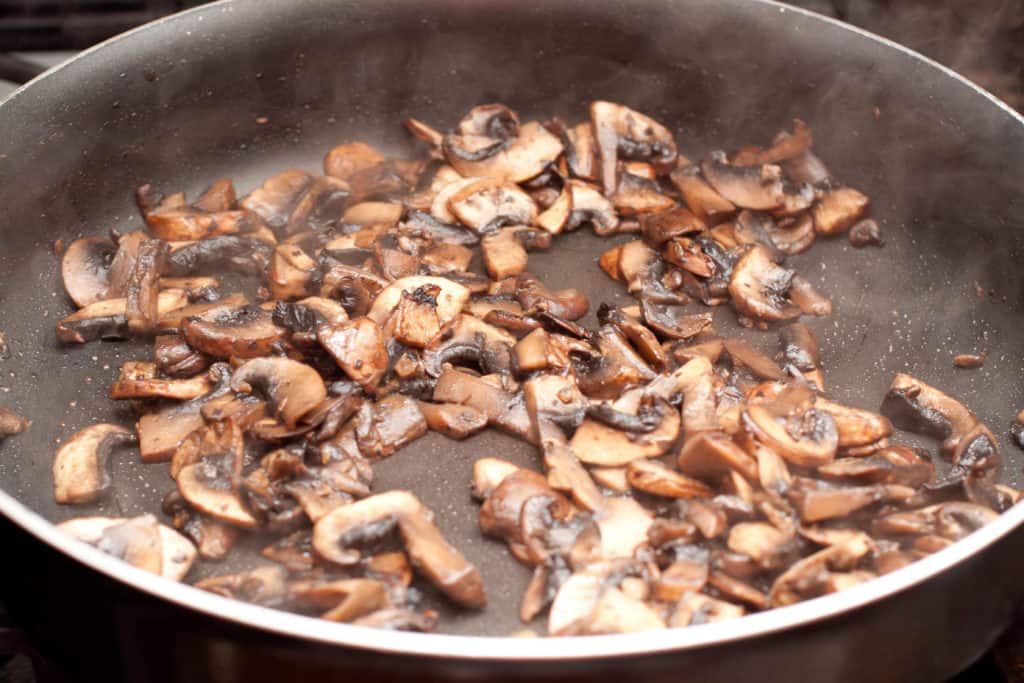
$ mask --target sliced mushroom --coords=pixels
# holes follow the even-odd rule
[[[704,177],[709,185],[725,200],[741,208],[769,211],[783,207],[786,197],[781,168],[777,165],[769,164],[754,166],[735,166],[727,163],[721,155],[713,154],[700,165]]]
[[[110,241],[101,237],[90,236],[78,239],[70,244],[62,257],[61,270],[64,287],[68,295],[78,307],[83,307],[108,298],[110,265],[116,251],[115,245]]]
[[[831,191],[824,195],[812,211],[815,229],[819,234],[834,235],[844,231],[851,227],[866,211],[869,201],[867,197],[855,189],[843,187]]]
[[[452,438],[461,440],[478,432],[487,426],[487,416],[472,407],[451,403],[434,404],[420,401],[418,405],[429,428]]]
[[[320,343],[331,355],[345,373],[365,389],[372,390],[378,385],[387,370],[388,358],[385,342],[380,326],[370,319],[363,317],[345,322],[321,326],[317,331],[317,337]]]
[[[630,484],[634,489],[662,497],[673,498],[710,497],[713,493],[711,489],[703,483],[685,476],[657,461],[643,460],[632,460],[627,467],[627,478]]]
[[[462,309],[468,300],[470,293],[467,288],[447,278],[424,276],[413,276],[395,281],[379,292],[367,316],[379,325],[383,325],[400,302],[404,293],[413,294],[422,287],[436,287],[438,291],[434,298],[436,302],[435,309],[439,325],[447,325]]]
[[[497,181],[493,179],[483,179],[461,188],[448,199],[448,206],[454,217],[479,234],[485,234],[507,225],[531,225],[537,216],[537,206],[531,197],[514,184]]]
[[[57,502],[63,504],[76,504],[94,502],[110,489],[111,480],[106,463],[110,453],[116,447],[135,442],[135,433],[116,425],[103,423],[88,427],[76,433],[58,450],[53,465],[54,498]]]
[[[128,299],[122,298],[104,300],[85,306],[78,311],[62,319],[56,326],[57,339],[64,343],[82,343],[97,339],[124,339],[129,333],[127,314]],[[157,301],[158,314],[162,316],[186,305],[188,300],[184,290],[165,290],[160,292]]]
[[[615,193],[611,198],[616,211],[622,216],[642,216],[664,212],[675,206],[675,201],[670,197],[662,193],[659,184],[655,181],[639,177],[630,173],[622,173],[619,178]]]
[[[414,495],[406,491],[395,490],[376,495],[336,509],[314,524],[313,541],[314,550],[325,560],[342,565],[350,565],[358,561],[360,553],[346,546],[361,536],[367,528],[391,520],[397,524],[412,564],[452,599],[466,607],[481,608],[487,603],[480,572],[445,540],[433,523],[433,515]]]
[[[900,373],[895,376],[879,411],[897,428],[943,440],[943,450],[953,452],[962,440],[978,423],[977,417],[961,403],[937,389],[907,374]]]
[[[669,627],[679,627],[724,621],[741,617],[745,614],[745,609],[741,606],[722,600],[715,599],[701,593],[687,592],[678,601],[668,623]]]
[[[243,306],[224,309],[213,307],[206,313],[181,320],[180,331],[182,337],[196,350],[216,358],[230,358],[255,359],[272,354],[283,348],[288,331],[274,323],[272,312],[256,306]]]
[[[504,228],[484,237],[481,241],[482,256],[488,273],[493,280],[497,280],[520,275],[526,271],[528,258],[527,253],[528,249],[547,249],[551,243],[550,235],[532,228],[520,226]]]
[[[259,521],[246,506],[240,494],[225,484],[218,468],[210,462],[201,462],[184,466],[178,474],[176,480],[180,493],[191,506],[200,512],[221,521],[245,528],[259,527]]]
[[[678,154],[675,141],[670,131],[661,124],[647,116],[620,104],[604,101],[594,101],[590,107],[591,121],[599,155],[602,185],[606,196],[613,196],[618,188],[617,167],[619,158],[636,160],[649,161],[664,170],[671,169],[675,164]]]
[[[221,596],[258,604],[277,605],[284,597],[287,590],[286,582],[287,572],[282,566],[265,566],[235,574],[210,577],[195,582],[195,587]]]
[[[572,231],[587,223],[593,227],[595,233],[599,235],[613,234],[620,225],[620,220],[611,200],[606,197],[594,186],[580,180],[570,180],[565,183],[570,190],[572,201],[572,210],[564,230]]]
[[[645,404],[639,396],[629,396],[611,403],[613,409],[635,416],[644,405],[661,417],[657,428],[649,432],[626,432],[609,426],[591,418],[584,420],[571,439],[570,446],[583,463],[608,467],[625,465],[637,459],[657,457],[664,454],[675,441],[679,433],[680,414],[659,397],[654,397]]]
[[[735,212],[736,206],[717,192],[699,176],[700,169],[696,166],[678,168],[670,173],[670,178],[682,196],[687,206],[695,216],[709,225],[714,225],[722,222]]]
[[[529,122],[518,127],[518,135],[504,140],[497,140],[489,135],[483,136],[476,134],[445,137],[443,147],[447,160],[463,177],[490,177],[504,182],[519,183],[537,176],[562,153],[563,147],[560,141],[536,122]],[[475,143],[478,149],[469,149]]]
[[[830,584],[829,580],[831,572],[851,570],[859,560],[871,551],[872,543],[867,537],[861,536],[825,548],[795,563],[776,579],[769,594],[769,604],[773,607],[779,607],[791,604],[820,595],[828,591]]]
[[[542,212],[536,217],[535,224],[552,234],[561,233],[569,224],[574,210],[573,193],[573,185],[565,184],[555,200]]]
[[[521,394],[512,392],[503,387],[500,380],[491,375],[481,377],[453,369],[445,369],[437,381],[432,398],[436,402],[450,402],[471,406],[486,415],[490,424],[527,439],[531,438],[532,431],[529,417]]]
[[[724,475],[734,469],[750,479],[757,479],[757,462],[741,448],[727,435],[714,432],[702,432],[688,435],[677,457],[677,467],[684,474],[707,482],[717,482]]]
[[[832,416],[835,422],[838,435],[838,448],[852,448],[868,446],[882,441],[893,433],[893,426],[889,419],[881,415],[868,411],[841,405],[819,398],[815,402],[816,407]]]
[[[318,264],[300,247],[293,244],[282,244],[276,248],[267,273],[267,277],[272,294],[275,299],[284,300],[303,297],[308,295],[314,278],[318,270]]]
[[[367,457],[387,457],[408,443],[417,439],[425,434],[428,428],[426,421],[415,400],[400,394],[391,394],[372,405],[364,403],[356,417],[356,439],[361,453]]]
[[[767,251],[756,246],[749,249],[735,264],[728,287],[732,302],[737,311],[752,318],[774,321],[786,320],[798,317],[802,310],[787,298],[793,281],[794,273],[775,264],[770,259]]]
[[[835,420],[826,412],[818,408],[801,396],[801,390],[790,387],[774,401],[747,405],[742,415],[742,425],[754,439],[769,447],[790,463],[799,466],[818,466],[830,462],[835,456],[838,445],[838,434]]]
[[[392,605],[385,584],[377,580],[362,578],[355,578],[321,582],[299,582],[291,587],[289,593],[292,598],[298,601],[299,605],[326,611],[321,614],[320,618],[330,621],[349,622]]]
[[[311,366],[286,358],[254,358],[243,363],[234,373],[231,383],[233,389],[244,393],[259,392],[268,400],[271,408],[288,428],[294,428],[299,419],[314,409],[327,397],[326,388],[320,375]]]
[[[818,316],[825,316],[832,314],[832,304],[830,299],[817,291],[807,279],[797,273],[792,276],[789,292],[789,298],[804,314]]]
[[[432,346],[422,353],[423,370],[431,377],[440,377],[446,364],[474,363],[483,371],[489,373],[506,373],[510,371],[512,362],[510,349],[515,342],[515,338],[506,332],[471,315],[459,314],[445,332],[442,339],[435,339]]]

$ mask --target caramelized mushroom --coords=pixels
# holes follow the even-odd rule
[[[831,191],[824,195],[812,211],[815,229],[819,234],[832,235],[845,231],[853,225],[863,214],[867,208],[869,199],[853,188],[843,187]]]
[[[670,131],[653,119],[623,105],[605,101],[594,101],[590,107],[591,120],[600,160],[601,178],[605,196],[615,195],[618,186],[617,169],[618,158],[648,161],[665,170],[672,169],[678,154],[675,141]]]
[[[729,292],[732,296],[732,302],[737,311],[752,318],[774,321],[786,320],[798,317],[802,311],[786,298],[793,282],[794,273],[773,263],[764,249],[755,246],[749,249],[736,263],[729,284]]]
[[[256,358],[247,361],[238,368],[232,378],[231,384],[233,389],[244,393],[259,392],[267,399],[271,408],[288,428],[294,428],[299,419],[318,406],[326,397],[326,388],[319,374],[311,366],[286,358]]]

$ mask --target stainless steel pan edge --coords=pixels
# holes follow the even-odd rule
[[[952,546],[896,572],[840,593],[732,621],[653,633],[530,640],[512,638],[390,633],[384,638],[379,631],[328,622],[230,600],[138,570],[64,535],[55,526],[8,494],[0,490],[0,512],[41,541],[94,570],[145,593],[210,616],[278,634],[369,651],[434,658],[497,661],[557,661],[612,658],[683,651],[744,640],[833,619],[889,598],[933,579],[985,551],[1024,525],[1024,506],[1019,505],[1001,515],[999,519]],[[895,43],[856,28],[841,26],[886,48],[902,52],[942,72],[1001,109],[1023,126],[1024,118],[996,98],[950,70]],[[164,24],[184,24],[212,11],[230,11],[236,0],[224,0],[146,25],[86,50],[69,63],[84,59],[105,47]],[[840,25],[837,21],[768,0],[748,0],[789,12],[818,17],[819,21]],[[64,64],[34,79],[10,96],[10,102],[29,95],[32,85],[62,70]],[[1007,606],[1008,616],[1016,606]]]

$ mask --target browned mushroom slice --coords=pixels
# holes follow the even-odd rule
[[[271,292],[275,299],[289,299],[302,297],[308,295],[312,281],[318,269],[317,263],[299,246],[292,244],[282,244],[276,248],[267,273],[267,277]]]
[[[127,299],[119,298],[102,300],[84,307],[61,320],[55,327],[57,338],[63,343],[83,343],[96,339],[123,339],[129,334],[127,319]],[[159,293],[157,301],[159,315],[165,315],[188,304],[187,295],[181,290],[166,290]]]
[[[121,519],[101,517],[89,517],[73,519],[58,525],[61,530],[84,542],[95,546],[102,551],[125,561],[134,566],[176,581],[182,580],[191,568],[196,556],[196,549],[188,540],[172,529],[158,523],[153,515],[147,514],[131,519]]]
[[[463,273],[468,270],[473,257],[473,251],[463,245],[438,243],[419,255],[429,274]],[[417,274],[420,268],[414,269],[409,268],[401,274],[395,273],[394,280]]]
[[[493,179],[483,179],[462,188],[453,194],[448,201],[449,208],[454,216],[465,225],[478,233],[484,234],[508,225],[531,225],[537,216],[537,206],[531,197],[514,184],[497,181]]]
[[[867,197],[855,189],[844,187],[829,191],[812,210],[814,221],[815,229],[819,234],[830,235],[837,234],[851,227],[866,211],[869,201]]]
[[[299,170],[289,170],[266,179],[261,186],[239,201],[240,206],[257,214],[274,230],[283,230],[287,224],[293,208],[314,180],[312,174]]]
[[[612,403],[612,409],[631,415],[638,415],[641,410],[648,410],[661,417],[656,428],[647,432],[629,432],[614,428],[589,417],[577,429],[570,442],[571,447],[581,461],[588,464],[604,466],[621,466],[640,458],[653,458],[664,454],[678,437],[680,425],[680,414],[658,396],[646,402],[640,396],[630,395]]]
[[[697,166],[679,167],[670,173],[670,178],[682,196],[687,206],[697,218],[709,225],[719,224],[735,212],[736,206],[717,192],[699,176],[700,170]]]
[[[386,585],[378,580],[362,578],[352,578],[325,582],[311,581],[301,581],[293,584],[288,593],[301,607],[325,610],[319,617],[330,621],[348,622],[390,606],[391,602]]]
[[[685,476],[657,461],[639,460],[632,460],[627,467],[627,476],[629,483],[634,489],[662,497],[675,498],[710,497],[713,493],[711,489],[703,483]]]
[[[200,512],[221,521],[245,528],[256,527],[260,524],[246,506],[239,492],[231,488],[216,465],[207,461],[183,466],[176,479],[180,493],[191,506]]]
[[[162,315],[157,326],[162,330],[177,331],[185,319],[194,317],[203,318],[208,318],[235,310],[248,304],[248,300],[243,293],[233,293],[215,301],[181,306]]]
[[[352,625],[385,630],[412,631],[426,633],[432,632],[436,627],[438,620],[438,613],[432,610],[427,610],[421,613],[401,608],[390,608],[380,610],[364,617],[353,620]]]
[[[230,598],[258,604],[276,605],[285,597],[287,590],[286,582],[287,572],[282,566],[265,566],[235,574],[210,577],[195,582],[194,587]]]
[[[433,522],[433,515],[412,493],[396,490],[376,495],[336,509],[314,524],[313,541],[314,550],[325,560],[342,565],[351,565],[359,560],[360,552],[345,546],[367,535],[380,535],[380,527],[396,523],[412,564],[452,599],[465,607],[482,608],[486,602],[483,584],[479,571],[445,540]]]
[[[799,156],[810,150],[813,144],[813,136],[810,127],[800,119],[793,119],[793,133],[782,131],[775,138],[771,147],[748,155],[737,155],[732,162],[741,165],[755,165],[782,162]]]
[[[530,470],[518,469],[506,475],[487,497],[480,509],[479,524],[483,533],[506,541],[516,557],[523,561],[535,563],[545,561],[545,557],[532,553],[524,532],[527,512],[527,502],[536,497],[544,498],[543,513],[555,520],[564,520],[570,515],[571,507],[568,500],[549,486],[544,476]]]
[[[943,450],[953,452],[962,440],[978,423],[977,417],[960,402],[937,389],[907,374],[900,373],[895,376],[879,411],[897,428],[943,440]]]
[[[642,238],[652,248],[661,248],[671,239],[699,233],[706,229],[706,223],[685,207],[676,207],[669,210],[643,216],[640,221]]]
[[[412,276],[395,281],[379,292],[367,316],[379,325],[383,325],[400,302],[404,293],[413,294],[422,287],[429,286],[438,288],[434,309],[440,326],[445,326],[460,312],[469,299],[470,293],[466,287],[447,278],[426,276]]]
[[[661,189],[657,182],[636,176],[630,173],[622,173],[619,179],[615,193],[611,198],[616,211],[622,216],[642,216],[666,211],[675,205],[675,201],[661,192]]]
[[[483,500],[490,496],[491,494],[506,477],[522,468],[508,461],[496,458],[484,457],[473,463],[472,489],[474,497]]]
[[[667,626],[657,611],[641,600],[627,595],[621,589],[609,588],[600,597],[584,631],[588,634],[601,634],[632,633],[663,629]]]
[[[433,430],[455,439],[463,439],[485,428],[487,424],[487,417],[481,412],[469,406],[451,403],[434,404],[420,401],[418,405],[425,418],[428,427]]]
[[[77,504],[95,501],[109,490],[111,481],[106,462],[111,451],[119,446],[135,442],[135,433],[120,426],[105,423],[90,426],[73,435],[57,452],[53,465],[54,498],[57,502],[63,504]]]
[[[734,363],[738,364],[748,369],[761,379],[778,381],[786,378],[785,374],[771,358],[761,352],[748,342],[737,338],[724,339],[724,349],[728,352]]]
[[[5,437],[22,433],[28,429],[32,422],[6,409],[0,407],[0,441]]]
[[[206,396],[178,405],[173,405],[156,412],[146,414],[140,417],[136,427],[139,435],[139,446],[142,461],[148,463],[168,460],[174,455],[181,445],[191,434],[205,425],[205,420],[200,411]]]
[[[294,428],[299,419],[318,406],[326,397],[326,388],[319,374],[311,367],[300,362],[285,358],[256,358],[247,361],[236,370],[232,378],[231,385],[234,390],[244,393],[259,392],[267,399],[271,408],[288,428]]]
[[[551,234],[527,227],[519,226],[504,228],[484,237],[480,244],[485,268],[492,279],[497,280],[520,275],[526,271],[528,257],[526,251],[536,249],[547,249],[551,243]]]
[[[792,386],[785,389],[775,400],[748,405],[742,415],[743,428],[756,440],[766,445],[792,464],[799,466],[817,466],[828,463],[834,458],[838,445],[838,434],[835,420],[825,411],[815,407],[810,390]]]
[[[634,318],[625,314],[621,309],[615,309],[603,304],[598,311],[598,320],[603,324],[611,324],[626,336],[630,342],[650,366],[656,370],[661,371],[666,369],[669,361],[668,356],[655,335],[650,329]]]
[[[382,331],[376,323],[368,318],[363,317],[341,323],[321,326],[317,331],[317,337],[320,343],[331,355],[348,376],[368,390],[374,389],[383,377],[388,365],[388,358]]]
[[[794,272],[779,266],[772,262],[767,251],[756,246],[749,249],[735,264],[728,287],[732,302],[737,311],[750,317],[770,321],[777,321],[795,318],[801,314],[801,309],[786,298],[790,291],[794,276]]]
[[[428,429],[426,421],[415,400],[400,394],[393,394],[372,404],[364,404],[357,415],[356,438],[360,450],[366,457],[387,457],[405,445],[424,435]]]
[[[285,234],[293,235],[308,230],[322,232],[332,227],[339,221],[351,195],[351,189],[345,181],[329,176],[323,176],[314,180],[295,205],[290,215]]]
[[[887,498],[889,494],[889,489],[881,485],[850,487],[835,487],[822,484],[796,487],[793,499],[803,521],[810,523],[847,516],[851,513]]]
[[[589,308],[589,303],[585,295],[578,289],[566,289],[553,291],[549,289],[538,279],[534,276],[527,273],[522,275],[517,279],[515,295],[518,302],[527,313],[547,312],[556,317],[571,321],[577,320],[585,315]]]
[[[794,274],[791,280],[789,292],[789,298],[804,314],[818,316],[825,316],[832,314],[832,304],[830,299],[816,290],[812,284],[805,278],[798,274]]]
[[[678,600],[667,625],[674,628],[679,627],[719,622],[742,617],[745,613],[745,609],[741,606],[728,602],[709,597],[703,593],[687,592]]]
[[[775,580],[769,594],[769,604],[773,607],[780,607],[824,594],[830,589],[830,573],[847,571],[855,567],[857,562],[871,551],[873,544],[867,536],[860,536],[825,548],[795,563]]]
[[[402,204],[390,202],[375,202],[371,201],[358,203],[347,208],[342,216],[341,223],[362,226],[377,224],[392,226],[397,224],[404,213],[404,208]]]
[[[358,173],[372,168],[385,160],[385,156],[369,145],[361,142],[353,142],[334,147],[328,152],[323,161],[324,172],[329,176],[342,180],[348,180]]]
[[[134,267],[125,288],[126,298],[126,319],[129,330],[136,332],[146,332],[156,327],[159,318],[158,297],[160,290],[160,276],[165,268],[169,247],[164,241],[146,239],[140,244]]]
[[[589,181],[597,181],[598,171],[597,145],[591,122],[581,122],[575,126],[566,128],[562,137],[565,148],[565,158],[570,172],[574,177]]]
[[[443,134],[425,123],[416,119],[408,116],[403,122],[404,127],[414,136],[434,148],[440,149],[443,140]]]
[[[573,187],[569,184],[565,184],[555,200],[542,212],[536,217],[535,224],[552,234],[561,233],[569,224],[574,208],[573,195]]]
[[[451,402],[469,406],[478,410],[486,415],[490,424],[527,439],[531,438],[532,431],[529,417],[521,394],[510,391],[503,386],[501,380],[497,376],[489,375],[482,377],[453,369],[445,369],[437,381],[432,398],[436,402]]]
[[[225,559],[233,547],[239,535],[239,531],[236,527],[196,514],[186,514],[178,530],[195,544],[199,557],[209,561],[221,561]]]
[[[880,442],[893,433],[893,426],[889,419],[881,415],[869,411],[841,405],[819,398],[815,403],[816,407],[831,415],[836,424],[839,448],[852,448],[868,446]]]
[[[715,483],[731,470],[737,470],[750,479],[757,479],[757,462],[725,434],[713,432],[689,434],[677,458],[677,466],[680,471],[691,477]]]
[[[506,373],[510,371],[512,362],[510,348],[515,342],[515,338],[500,328],[490,325],[471,315],[460,314],[446,330],[442,338],[435,340],[431,346],[422,352],[423,370],[431,377],[439,377],[443,371],[445,364],[473,363],[485,372]]]
[[[734,552],[748,556],[761,567],[771,570],[779,569],[789,564],[801,549],[794,533],[783,531],[770,524],[762,522],[742,522],[735,525],[730,529],[726,545]]]
[[[182,321],[180,328],[183,338],[196,350],[217,358],[257,358],[275,353],[287,339],[287,329],[277,326],[270,311],[255,306],[242,306],[223,310],[214,308],[209,312],[198,317],[186,318]]]
[[[488,136],[474,135],[446,136],[443,147],[448,162],[464,177],[488,177],[507,182],[519,183],[539,175],[547,166],[555,161],[563,151],[562,142],[536,122],[529,122],[519,127],[517,136],[504,141]],[[474,144],[477,149],[470,149]]]
[[[582,225],[588,223],[593,227],[595,233],[599,235],[612,234],[621,224],[612,202],[607,198],[594,186],[579,180],[570,180],[565,184],[571,190],[572,204],[572,211],[565,227],[566,231],[576,230]]]
[[[778,209],[784,205],[786,195],[780,166],[771,164],[752,166],[736,166],[728,164],[722,155],[713,154],[700,165],[705,180],[722,198],[738,207],[766,211]]]
[[[64,286],[68,295],[80,308],[102,300],[108,298],[110,265],[117,248],[111,241],[101,237],[90,236],[78,239],[71,243],[64,253],[61,264],[61,272]]]
[[[686,313],[684,306],[656,302],[650,298],[641,298],[641,304],[644,321],[653,329],[660,334],[671,339],[690,339],[711,328],[713,321],[712,314],[706,312],[696,313]]]
[[[591,121],[599,155],[602,185],[606,196],[613,196],[618,188],[617,168],[618,158],[647,161],[666,171],[674,166],[678,155],[675,141],[670,131],[655,120],[623,105],[605,101],[594,101],[590,107]]]
[[[782,344],[782,354],[785,362],[806,373],[812,372],[820,368],[820,354],[818,345],[813,333],[805,324],[797,322],[789,324],[780,330],[780,337]]]

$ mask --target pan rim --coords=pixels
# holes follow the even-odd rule
[[[730,621],[662,631],[629,634],[532,639],[505,637],[389,632],[337,623],[228,599],[139,570],[61,532],[56,526],[6,492],[0,489],[0,513],[49,546],[96,571],[144,593],[207,616],[282,636],[380,653],[465,661],[522,662],[601,660],[685,651],[761,637],[827,620],[873,604],[924,583],[998,542],[1024,523],[1024,505],[1014,506],[993,522],[948,547],[892,573],[841,592]],[[945,66],[895,42],[814,12],[768,0],[739,0],[801,15],[856,34],[883,47],[893,49],[938,71],[987,100],[1022,126],[1024,117],[990,93]],[[107,47],[171,22],[184,22],[212,11],[230,11],[239,0],[221,0],[150,22],[95,45],[16,89],[0,106],[20,98],[36,82],[47,78]]]

